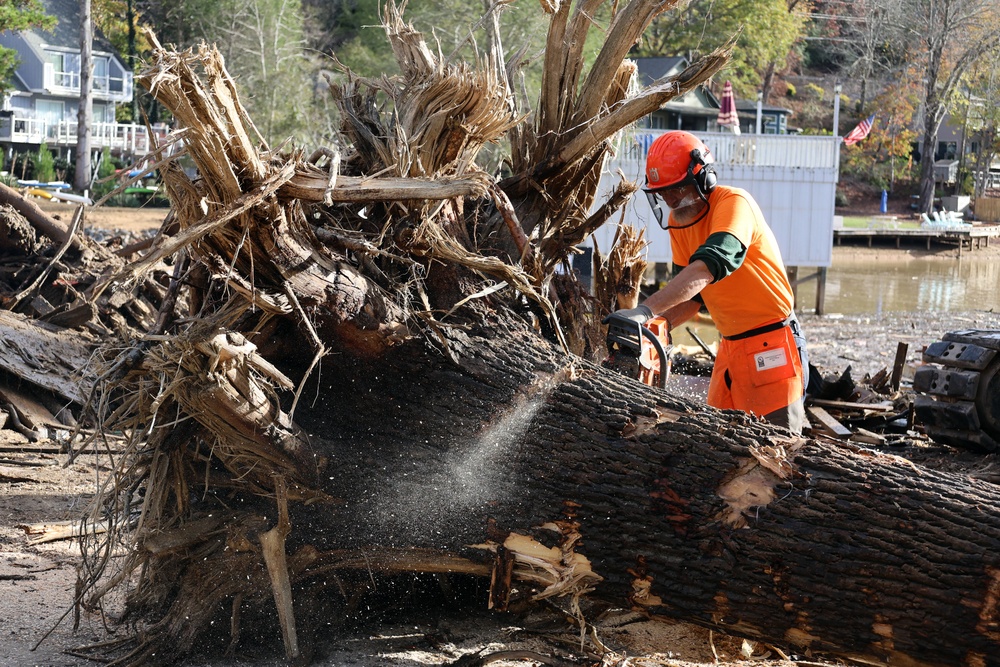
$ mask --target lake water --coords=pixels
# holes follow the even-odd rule
[[[836,259],[828,271],[825,305],[825,313],[862,314],[880,314],[884,312],[915,311],[950,312],[981,310],[1000,310],[1000,257],[976,257],[973,251],[955,259],[880,258],[876,260],[870,258]],[[812,312],[815,305],[816,280],[798,285],[799,312]],[[799,269],[800,277],[813,273],[812,269]]]

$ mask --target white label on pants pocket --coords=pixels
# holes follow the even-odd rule
[[[784,366],[789,362],[784,349],[779,348],[772,350],[756,353],[754,356],[754,363],[757,371],[763,371]]]

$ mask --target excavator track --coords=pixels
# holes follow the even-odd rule
[[[980,452],[992,452],[1000,449],[1000,330],[961,330],[947,333],[938,341],[928,346],[923,355],[924,365],[917,369],[912,386],[917,395],[914,402],[915,420],[923,424],[929,436],[939,442]]]

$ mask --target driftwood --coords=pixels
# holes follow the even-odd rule
[[[614,374],[567,352],[560,317],[599,318],[612,295],[630,298],[639,266],[634,251],[608,252],[637,269],[610,269],[631,280],[595,307],[553,274],[574,246],[635,190],[623,183],[598,215],[591,212],[612,132],[708,77],[725,63],[727,51],[717,52],[673,82],[660,82],[629,99],[627,50],[654,15],[674,4],[635,0],[615,10],[604,50],[584,78],[581,51],[597,0],[553,10],[539,112],[519,114],[502,59],[492,50],[479,69],[441,62],[390,5],[384,23],[404,76],[368,82],[348,75],[333,87],[351,152],[319,152],[330,160],[325,173],[301,151],[275,152],[257,135],[215,50],[176,53],[157,47],[140,81],[186,126],[185,145],[201,176],[193,181],[171,164],[162,169],[178,227],[159,237],[142,258],[106,276],[86,292],[93,301],[131,294],[169,259],[174,265],[153,325],[127,346],[108,346],[92,407],[102,429],[126,432],[127,440],[89,518],[109,520],[107,534],[86,538],[82,605],[96,608],[105,594],[129,583],[124,621],[141,627],[114,663],[140,665],[182,659],[222,610],[230,615],[233,643],[243,622],[269,629],[290,658],[308,654],[315,617],[347,608],[330,601],[330,587],[352,600],[372,576],[442,572],[490,578],[492,608],[507,609],[517,597],[556,600],[583,628],[589,623],[582,601],[593,597],[808,651],[874,662],[915,665],[1000,665],[997,588],[1000,495],[989,482],[918,468],[902,459],[790,435],[741,413],[711,410]],[[482,145],[506,137],[512,141],[512,176],[494,184],[475,164]],[[336,194],[383,180],[385,189],[415,179],[391,198],[356,200]]]
[[[76,538],[86,535],[98,535],[107,531],[107,522],[96,522],[82,523],[78,521],[62,521],[37,524],[30,524],[21,526],[28,537],[28,545],[35,545],[50,542]]]
[[[23,317],[7,311],[0,310],[0,326],[4,333],[0,340],[0,368],[6,372],[72,401],[83,404],[92,386],[94,376],[87,371],[99,341],[96,337],[75,331],[70,331]]]

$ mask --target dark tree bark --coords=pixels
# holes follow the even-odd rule
[[[603,579],[595,594],[759,639],[849,657],[870,657],[901,664],[1000,664],[997,599],[1000,519],[990,510],[1000,499],[995,485],[919,468],[900,458],[829,447],[788,437],[739,413],[705,410],[578,361],[552,355],[515,330],[501,326],[496,338],[472,338],[458,369],[411,350],[357,381],[325,389],[324,419],[308,427],[314,434],[332,426],[365,438],[337,442],[337,460],[366,471],[342,497],[355,499],[338,512],[351,525],[371,528],[371,545],[426,546],[459,552],[458,545],[483,540],[487,519],[496,519],[498,529],[525,533],[544,522],[558,520],[570,502],[583,539],[579,548]],[[632,574],[644,565],[652,584],[647,598],[634,597],[642,587]],[[379,467],[367,465],[372,441],[381,442]]]

